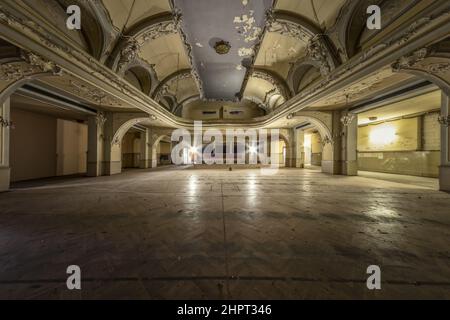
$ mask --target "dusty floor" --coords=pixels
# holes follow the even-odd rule
[[[241,299],[365,298],[450,298],[450,195],[423,187],[362,177],[328,176],[312,170],[283,169],[276,176],[262,176],[259,170],[183,170],[171,168],[155,171],[130,171],[114,177],[60,179],[21,184],[15,190],[0,195],[0,298],[84,298]],[[72,264],[80,265],[82,272],[82,291],[66,290],[66,267]],[[366,288],[366,268],[373,264],[381,266],[382,290],[374,292]]]

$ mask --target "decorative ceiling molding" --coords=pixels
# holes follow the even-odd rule
[[[76,80],[69,80],[69,84],[71,85],[73,93],[79,96],[100,106],[123,106],[120,100],[113,97],[104,92],[104,91],[91,86]]]
[[[387,39],[382,42],[373,45],[346,62],[345,64],[334,70],[326,77],[308,89],[302,91],[290,101],[287,107],[277,109],[273,115],[272,122],[288,113],[292,110],[297,111],[315,102],[319,101],[328,95],[334,90],[340,90],[351,81],[356,82],[358,78],[363,74],[367,74],[369,70],[375,71],[375,66],[382,66],[381,61],[391,59],[395,56],[397,58],[404,52],[411,52],[411,45],[424,42],[433,43],[433,39],[439,39],[438,34],[443,38],[448,37],[448,25],[450,22],[450,3],[446,1],[437,1],[427,10],[427,14],[420,17],[416,21],[421,20],[425,22],[418,24],[414,22],[405,26]],[[410,47],[404,45],[410,43]]]
[[[117,29],[113,25],[112,21],[106,8],[101,0],[92,0],[88,1],[82,0],[57,0],[57,1],[65,11],[68,6],[73,5],[78,5],[82,10],[83,27],[81,31],[90,48],[92,56],[102,62],[106,60],[113,44],[119,33]]]
[[[12,7],[1,4],[0,9],[0,30],[5,39],[13,44],[21,47],[27,50],[36,50],[40,53],[51,56],[68,73],[84,80],[89,80],[94,86],[104,88],[110,94],[117,97],[126,102],[127,106],[136,108],[146,112],[155,112],[163,119],[167,121],[179,121],[173,119],[171,114],[154,101],[114,72],[84,51],[77,46],[56,35],[51,34],[46,26],[41,25],[21,11],[21,7]],[[27,43],[16,41],[17,37],[24,37],[28,39]]]
[[[191,128],[193,122],[175,117],[144,94],[133,87],[127,82],[77,46],[58,34],[53,34],[48,26],[39,24],[34,16],[27,15],[21,7],[15,7],[13,2],[4,2],[0,8],[0,31],[4,39],[27,50],[35,52],[41,56],[50,59],[76,77],[82,79],[112,95],[119,98],[130,107],[157,114],[160,120],[170,126],[180,126]],[[261,126],[267,126],[282,118],[285,118],[287,114],[298,111],[350,85],[359,81],[369,74],[393,62],[400,57],[408,54],[419,48],[423,47],[448,37],[448,28],[450,21],[450,3],[446,1],[436,0],[424,11],[416,13],[416,20],[423,19],[421,24],[405,24],[381,43],[376,44],[362,51],[343,65],[331,72],[328,76],[296,96],[281,108],[276,109],[273,113],[262,120],[249,121],[245,124],[252,127]],[[429,63],[446,63],[441,60],[429,59]]]
[[[436,46],[432,46],[419,49],[410,54],[404,56],[397,60],[392,66],[393,72],[404,72],[422,76],[437,84],[442,89],[449,93],[450,93],[450,57],[442,56],[435,50]]]
[[[252,77],[264,80],[272,84],[276,89],[278,93],[279,94],[285,98],[285,100],[289,100],[292,96],[293,95],[291,91],[285,81],[279,76],[275,73],[269,70],[258,68],[254,68],[251,74],[251,78]]]
[[[192,78],[192,76],[191,69],[184,69],[175,72],[168,76],[160,82],[152,94],[152,98],[156,101],[160,101],[161,97],[169,93],[169,91],[171,84],[175,81],[177,81],[185,79]]]
[[[264,99],[264,104],[268,106],[269,109],[271,109],[274,107],[270,104],[270,100],[271,100],[273,96],[282,97],[283,97],[277,88],[274,88],[266,92]]]
[[[196,68],[194,67],[193,56],[193,49],[187,38],[187,36],[182,27],[183,21],[181,10],[175,6],[173,0],[170,0],[170,4],[172,8],[176,29],[180,35],[191,67],[190,71],[193,78],[196,83],[202,99],[205,97],[202,80],[201,79]]]
[[[61,75],[61,69],[56,64],[37,55],[33,53],[27,52],[22,52],[21,55],[22,60],[1,64],[0,67],[0,80],[9,82],[13,81],[17,81],[25,78],[35,74],[40,74],[44,73],[51,75]]]
[[[147,87],[149,88],[143,88],[143,92],[148,95],[150,95],[153,90],[158,86],[159,82],[157,74],[155,68],[154,70],[155,65],[151,64],[144,60],[139,57],[135,59],[127,66],[127,70],[124,70],[122,76],[124,76],[126,72],[132,69],[135,69],[142,70],[149,79],[150,83],[149,86],[144,86]],[[142,76],[135,74],[141,83],[141,85],[143,85],[145,81],[142,81]]]
[[[274,32],[286,36],[292,37],[305,43],[307,47],[306,56],[301,59],[305,60],[309,60],[309,64],[316,66],[321,72],[322,75],[326,76],[338,66],[338,59],[336,55],[336,50],[332,43],[320,28],[312,22],[303,17],[284,11],[276,11],[269,15],[267,22],[267,30],[270,32]]]
[[[110,58],[110,65],[112,69],[117,71],[120,73],[127,69],[129,64],[133,63],[135,59],[137,59],[139,53],[142,46],[149,42],[168,35],[175,34],[178,32],[176,24],[173,14],[169,12],[165,12],[145,19],[130,28],[125,35],[121,37],[119,41],[116,45]]]
[[[382,88],[384,84],[391,75],[392,77],[392,72],[391,68],[387,67],[353,85],[350,86],[338,92],[330,98],[327,98],[325,102],[321,103],[322,106],[345,105],[351,102],[353,102],[370,94]]]
[[[416,65],[420,62],[424,60],[429,54],[429,50],[426,48],[422,48],[410,54],[404,56],[397,60],[392,66],[393,71],[396,72],[414,67]]]
[[[182,101],[174,108],[173,113],[177,113],[178,110],[188,104],[195,101],[201,100],[201,96],[197,94],[198,95],[194,95],[187,98]]]
[[[317,68],[317,73],[321,73],[316,65],[305,57],[300,59],[292,65],[289,71],[286,82],[294,96],[299,92],[299,87],[305,75],[309,72],[311,68]]]
[[[267,31],[270,32],[278,33],[282,35],[292,37],[301,41],[308,44],[309,39],[318,34],[322,34],[322,30],[312,22],[301,16],[286,11],[278,10],[269,13],[267,19]]]
[[[57,76],[62,74],[62,69],[54,63],[34,53],[19,50],[20,56],[7,62],[0,64],[0,104],[15,90],[24,84],[40,77],[49,76]]]
[[[306,52],[306,56],[311,62],[313,64],[317,66],[323,76],[328,76],[336,67],[336,63],[330,50],[327,48],[325,36],[320,34],[311,38],[308,42]]]

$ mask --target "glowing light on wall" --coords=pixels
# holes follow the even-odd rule
[[[396,128],[391,125],[388,124],[384,125],[378,126],[372,129],[369,135],[369,139],[371,144],[378,145],[388,145],[396,141],[398,137],[397,138]]]
[[[305,161],[305,165],[310,165],[311,163],[312,142],[312,136],[309,134],[308,134],[304,136],[304,145]]]
[[[256,146],[250,146],[249,148],[249,152],[253,154],[256,154],[258,150]]]

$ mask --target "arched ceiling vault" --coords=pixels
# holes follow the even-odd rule
[[[138,58],[140,52],[143,47],[150,42],[164,36],[175,34],[177,34],[177,29],[173,20],[173,16],[171,12],[167,12],[146,18],[132,26],[129,29],[117,42],[109,60],[109,64],[112,69],[120,72],[128,67],[134,60]]]
[[[155,101],[159,101],[163,95],[167,94],[173,82],[182,80],[190,78],[192,78],[191,70],[189,69],[184,69],[175,72],[168,76],[160,82],[153,92],[152,93],[152,97]],[[198,90],[197,92],[193,92],[197,94],[198,94]]]
[[[190,96],[199,95],[204,98],[203,86],[192,66],[193,60],[188,54],[197,49],[193,44],[188,44],[185,31],[181,26],[185,17],[171,0],[159,7],[156,14],[138,19],[135,12],[130,16],[132,21],[127,24],[115,23],[125,31],[124,35],[118,38],[108,62],[111,68],[122,74],[127,70],[137,65],[149,71],[152,80],[151,97],[158,101],[165,95],[169,93],[172,82],[185,79],[194,74],[192,78],[197,84],[199,90],[191,92]],[[319,69],[322,75],[326,75],[336,67],[338,63],[334,48],[322,29],[324,25],[319,22],[314,21],[314,17],[310,15],[305,16],[297,13],[295,8],[290,8],[281,1],[276,1],[273,10],[268,10],[265,25],[265,34],[275,34],[282,37],[287,37],[304,44],[305,50],[297,53],[295,69],[302,64],[308,64],[313,65]],[[269,83],[271,87],[263,92],[257,92],[250,94],[242,87],[243,94],[267,109],[273,108],[275,104],[268,101],[277,101],[278,105],[290,99],[296,92],[296,88],[289,83],[290,66],[285,74],[278,73],[275,69],[259,63],[257,58],[255,66],[245,66],[248,70],[248,79],[255,78]],[[164,58],[179,51],[177,60],[182,56],[183,63],[177,68],[173,68],[175,61],[171,61],[172,70],[165,68],[166,72],[161,72],[157,57],[146,54],[151,50],[152,42],[158,41],[158,39],[173,36],[179,40],[181,46],[173,51],[163,54]],[[166,5],[173,12],[162,10]],[[170,92],[179,101],[180,97]],[[196,44],[200,47],[205,44]],[[259,41],[264,42],[264,37]],[[244,85],[249,85],[247,80]],[[323,14],[319,10],[319,15]]]
[[[250,101],[270,112],[298,94],[296,102],[305,95],[314,94],[316,82],[329,83],[341,76],[341,71],[358,70],[355,65],[384,54],[384,49],[398,43],[401,50],[415,37],[407,32],[423,27],[421,23],[412,25],[411,21],[433,21],[439,5],[444,9],[444,1],[432,1],[427,7],[422,0],[332,0],[297,0],[262,1],[262,7],[255,1],[234,0],[226,3],[224,10],[217,10],[214,3],[224,4],[218,0],[195,0],[196,5],[206,3],[208,10],[193,12],[188,0],[99,0],[95,1],[73,0],[42,0],[42,9],[32,0],[21,0],[23,12],[38,11],[35,15],[29,17],[32,24],[47,21],[39,31],[45,31],[50,35],[42,40],[49,42],[72,43],[74,61],[92,65],[91,77],[108,76],[97,65],[104,63],[117,74],[113,74],[102,66],[109,74],[109,78],[122,77],[171,111],[176,113],[180,107],[205,97],[202,86],[198,86],[198,72],[207,61],[196,61],[191,57],[197,52],[202,57],[211,58],[210,65],[217,64],[216,68],[207,69],[205,78],[215,82],[212,91],[216,97],[209,102],[234,101],[239,107],[239,98]],[[228,28],[224,35],[237,43],[248,40],[246,48],[253,53],[242,57],[235,52],[243,48],[231,47],[229,54],[239,58],[230,64],[226,63],[227,53],[221,56],[214,46],[219,43],[212,39],[215,30],[210,19],[212,15],[221,18],[226,15],[223,22],[213,21]],[[81,32],[70,32],[55,29],[67,15],[64,10],[69,4],[79,4],[82,10],[84,24]],[[365,27],[366,8],[368,4],[379,4],[383,13],[383,31],[368,31]],[[336,108],[345,102],[344,90],[339,90],[322,101],[312,103],[306,108]],[[252,26],[259,30],[249,40],[241,35],[246,29],[242,21],[248,21],[254,4],[259,11]],[[359,73],[358,78],[348,86],[354,91],[361,91],[360,83],[367,82]],[[386,86],[385,78],[398,79],[389,73],[379,81],[380,90]],[[125,92],[130,96],[135,94],[147,101],[145,96],[131,88]],[[67,75],[63,75],[59,83],[73,84]],[[188,36],[190,31],[191,35],[204,35],[202,42]],[[185,12],[176,10],[172,3],[177,3],[179,7],[188,7]],[[200,15],[205,16],[207,20],[191,21]],[[245,81],[233,77],[245,73]],[[217,73],[231,76],[225,81]],[[139,104],[129,103],[131,108],[139,108]],[[425,7],[430,14],[419,11]],[[64,54],[71,54],[67,49]]]

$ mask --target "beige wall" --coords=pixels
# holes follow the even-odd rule
[[[122,154],[122,168],[139,168],[140,154],[141,150],[140,149],[140,142],[141,142],[140,138],[139,133],[129,132],[124,135],[121,148]]]
[[[11,130],[10,151],[11,182],[41,178],[56,176],[56,131],[57,123],[56,118],[42,114],[34,113],[13,107],[11,110],[11,119],[15,125],[15,129]]]
[[[438,118],[441,113],[436,112],[428,114],[423,117],[423,130],[422,134],[423,144],[423,150],[432,151],[438,151],[441,149],[440,126],[438,123]]]
[[[158,146],[157,149],[157,157],[158,164],[163,164],[161,165],[170,164],[171,162],[170,157],[171,151],[171,143],[161,141]],[[161,161],[161,156],[162,156],[166,159],[162,161]]]
[[[77,122],[58,119],[57,122],[57,175],[59,176],[86,173],[87,167],[87,140],[88,130],[87,125]]]
[[[253,103],[248,101],[244,101],[240,103],[226,102],[201,102],[194,102],[186,105],[182,111],[182,117],[185,118],[195,120],[214,120],[225,119],[230,120],[234,119],[238,120],[255,118],[264,115],[264,111]],[[212,112],[212,114],[205,114],[202,112]]]
[[[421,119],[417,117],[415,118],[398,120],[375,125],[369,125],[358,128],[358,151],[362,152],[379,151],[415,151],[420,149],[420,127]]]
[[[432,113],[412,118],[388,122],[381,124],[358,127],[358,164],[359,170],[391,173],[430,177],[438,177],[439,173],[440,157],[440,127],[437,121],[438,113]]]
[[[10,151],[11,181],[12,182],[67,175],[77,174],[86,172],[87,160],[87,125],[72,121],[62,120],[50,115],[43,114],[21,109],[17,107],[11,107],[11,118],[15,125],[15,129],[11,130]]]
[[[321,137],[319,133],[315,133],[311,135],[311,165],[320,166],[321,166],[323,147]]]

